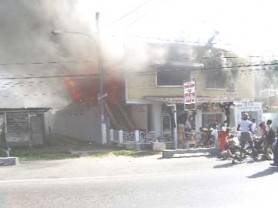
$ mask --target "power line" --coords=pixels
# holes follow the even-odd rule
[[[43,80],[37,81],[26,81],[28,82],[22,81],[18,81],[14,82],[9,80],[10,81],[6,82],[2,80],[2,82],[0,82],[0,89],[20,88],[24,88],[27,89],[30,87],[36,87],[47,86],[60,85],[65,85],[67,80],[66,79],[62,80],[53,80],[49,79],[46,81],[41,81]],[[83,77],[80,79],[84,79],[84,78],[91,81],[95,80],[90,77]],[[76,77],[75,80],[76,82]]]
[[[22,79],[36,79],[53,78],[62,78],[75,77],[79,78],[77,77],[95,77],[100,75],[96,74],[82,74],[72,75],[68,74],[70,75],[57,75],[41,76],[26,76],[10,77],[0,77],[0,80],[5,80]]]
[[[143,7],[147,4],[153,1],[154,0],[147,0],[145,1],[134,8],[127,13],[118,18],[108,25],[109,26],[110,26],[116,23],[129,16],[138,10]]]
[[[9,94],[5,95],[0,95],[0,97],[7,98],[17,98],[26,97],[30,97],[45,96],[52,95],[63,94],[60,92],[51,92],[53,93],[49,92],[51,93],[47,92],[49,93],[31,93],[33,94],[27,93],[19,94],[7,95]]]
[[[163,5],[161,4],[165,1],[167,0],[162,0],[157,3],[147,11],[145,12],[140,16],[131,22],[127,25],[126,25],[124,29],[126,29],[137,22],[145,16],[153,9],[157,6]]]
[[[188,40],[172,38],[166,38],[150,36],[145,36],[133,34],[128,34],[127,37],[133,39],[140,39],[145,40],[162,42],[171,43],[175,43],[183,45],[189,45],[196,46],[205,47],[204,45],[207,41],[207,40],[203,42],[199,41]],[[210,44],[214,45],[218,44],[221,45],[228,46],[232,46],[235,44],[227,43],[221,43],[213,42]],[[254,55],[249,55],[251,56],[247,56],[247,57],[258,58],[262,56]],[[227,51],[229,51],[229,49],[217,48],[212,48],[215,49],[221,49]],[[275,57],[277,58],[277,55],[275,56],[274,55],[270,57]],[[151,43],[155,44],[157,43],[153,42]],[[231,50],[230,52],[232,52]]]
[[[39,79],[58,78],[80,78],[97,77],[100,75],[96,74],[77,74],[73,75],[69,74],[67,75],[59,75],[39,76],[24,76],[4,77],[0,77],[0,80],[6,80],[31,79]],[[253,67],[273,66],[278,66],[278,63],[265,63],[261,64],[251,64],[237,65],[218,67],[204,67],[197,70],[208,71],[218,71],[222,69],[244,68]],[[153,71],[147,71],[143,70],[145,71],[130,72],[133,74],[140,74],[153,73]],[[188,68],[188,71],[191,71],[190,67],[185,67],[183,68]],[[182,68],[180,67],[175,67],[178,68]],[[259,70],[263,70],[265,69],[261,69]],[[117,77],[120,75],[116,75]],[[169,71],[171,71],[170,68]],[[254,71],[254,69],[251,70]]]
[[[78,61],[57,61],[39,62],[24,62],[6,63],[0,63],[0,66],[13,66],[20,65],[18,66],[29,65],[39,65],[56,64],[67,64],[84,63],[93,63],[96,61],[90,60],[82,60]],[[245,57],[231,56],[222,56],[218,55],[215,57],[209,57],[205,56],[198,58],[199,59],[195,61],[197,61],[204,60],[216,58],[219,57],[217,58],[235,59],[242,59]],[[252,55],[253,56],[248,56],[246,57],[253,58],[258,58],[262,56],[258,56]],[[184,57],[183,59],[187,60],[188,59],[192,59],[190,58]],[[277,59],[278,57],[276,56],[269,56]],[[230,51],[225,51],[228,53],[233,53]],[[115,63],[118,64],[120,63]]]
[[[242,68],[256,67],[273,66],[278,66],[278,63],[266,63],[262,64],[254,64],[236,65],[231,66],[215,67],[206,67],[195,69],[189,68],[191,67],[185,67],[190,69],[187,70],[189,71],[194,71],[198,70],[204,72],[208,71],[211,72],[219,72],[219,70],[224,69]],[[257,70],[267,71],[264,69],[243,69],[240,71],[241,73],[248,72],[246,73],[250,72],[259,71]],[[153,74],[153,71],[149,71],[151,70],[147,71],[142,71],[132,72],[129,74]],[[162,71],[174,71],[171,69],[165,69]],[[177,69],[182,68],[180,67],[176,67]],[[163,66],[162,64],[161,66]],[[268,70],[270,70],[269,68]]]
[[[84,63],[91,63],[89,62],[93,63],[97,61],[94,60],[81,60],[77,61],[55,61],[39,62],[23,62],[7,63],[0,63],[0,66],[4,66],[19,65],[38,65],[55,64],[67,64]]]

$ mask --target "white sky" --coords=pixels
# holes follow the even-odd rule
[[[111,0],[95,0],[95,2],[83,0],[81,6],[92,14],[91,6],[100,11],[101,25],[101,30],[111,34],[149,36],[163,38],[184,38],[185,41],[199,41],[206,42],[213,34],[214,30],[220,31],[217,39],[219,44],[223,46],[228,47],[239,52],[245,52],[251,55],[261,55],[259,56],[274,54],[278,54],[278,31],[276,28],[276,22],[278,18],[277,6],[275,0],[179,0],[119,0],[115,1]],[[142,3],[146,4],[135,11],[132,10]]]

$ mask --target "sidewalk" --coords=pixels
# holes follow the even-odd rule
[[[220,149],[218,148],[213,147],[209,148],[198,148],[180,149],[167,149],[162,151],[162,158],[171,158],[175,155],[180,154],[197,154],[195,153],[206,155],[216,156],[220,153]]]
[[[156,173],[154,174],[168,172],[196,170],[200,169],[213,167],[213,165],[218,164],[215,158],[207,157],[200,155],[190,155],[185,157],[175,158],[167,160],[161,158],[161,154],[158,154],[150,156],[138,157],[118,156],[112,155],[102,158],[82,157],[82,158],[48,161],[34,161],[22,162],[18,165],[14,166],[0,166],[0,180],[10,180],[41,179],[81,177],[90,177],[94,176],[98,177],[103,176],[128,175],[141,174],[150,173],[148,174]]]

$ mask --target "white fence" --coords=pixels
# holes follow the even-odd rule
[[[171,141],[174,139],[169,135],[165,135],[161,137],[155,137],[155,132],[151,131],[149,132],[137,130],[133,131],[127,131],[110,129],[110,141],[113,142],[121,144],[124,143],[151,143],[157,141],[161,141],[165,142],[167,141]]]

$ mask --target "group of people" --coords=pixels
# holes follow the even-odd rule
[[[206,148],[214,146],[216,141],[218,137],[218,130],[215,128],[211,128],[209,129],[201,127],[199,128],[200,134],[200,141],[202,144],[202,146],[206,147]]]
[[[255,119],[249,120],[249,115],[246,113],[244,113],[240,122],[237,127],[237,130],[241,132],[239,142],[240,140],[240,155],[239,157],[241,161],[244,152],[244,148],[248,142],[250,147],[251,147],[252,153],[253,158],[256,159],[258,153],[256,151],[254,147],[254,139],[256,138],[257,128],[256,124]],[[270,165],[274,166],[278,166],[278,142],[276,142],[276,139],[275,132],[272,127],[272,120],[268,119],[266,123],[262,121],[259,125],[259,127],[261,132],[261,136],[259,139],[260,141],[263,145],[263,151],[264,155],[267,155],[270,149],[273,154],[273,161]]]

